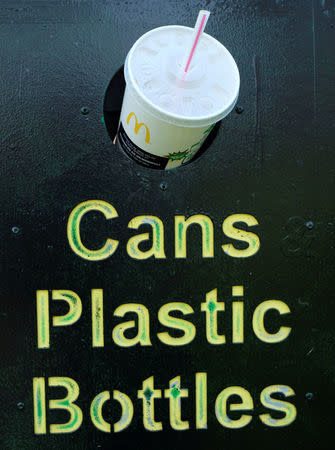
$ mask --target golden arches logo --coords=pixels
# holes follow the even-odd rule
[[[142,126],[144,126],[146,130],[145,141],[146,143],[150,144],[150,132],[148,126],[144,123],[139,123],[136,114],[133,112],[131,112],[128,116],[126,122],[128,125],[133,115],[135,119],[135,125],[134,130],[135,134],[138,134],[139,131]]]

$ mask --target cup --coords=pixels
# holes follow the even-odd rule
[[[127,55],[124,68],[126,87],[121,112],[117,139],[119,146],[132,159],[145,167],[164,170],[173,169],[191,161],[216,123],[230,113],[234,107],[238,97],[240,81],[238,68],[231,54],[219,41],[204,32],[199,41],[196,54],[186,74],[183,69],[185,58],[185,49],[190,45],[193,34],[193,28],[175,25],[156,28],[142,35],[135,43]]]

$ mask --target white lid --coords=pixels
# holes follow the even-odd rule
[[[153,29],[141,36],[135,43],[127,55],[124,71],[127,85],[140,103],[142,107],[161,119],[179,126],[197,127],[215,123],[227,115],[234,107],[238,97],[240,81],[239,73],[236,63],[229,52],[219,41],[207,34],[203,33],[198,44],[197,50],[187,74],[183,73],[183,63],[193,35],[193,28],[175,25]]]

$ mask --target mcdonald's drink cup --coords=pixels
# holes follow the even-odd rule
[[[172,169],[188,162],[193,158],[216,123],[230,113],[234,107],[238,97],[240,81],[237,65],[228,50],[216,39],[205,33],[201,34],[195,55],[186,74],[183,68],[185,57],[185,48],[192,43],[193,28],[175,25],[156,28],[146,33],[137,40],[127,55],[124,68],[126,87],[122,107],[118,135],[118,144],[128,156],[143,166],[156,169]]]

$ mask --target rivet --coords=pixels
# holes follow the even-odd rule
[[[81,106],[81,112],[84,116],[85,115],[89,114],[89,108],[87,106],[83,106],[82,108]]]

